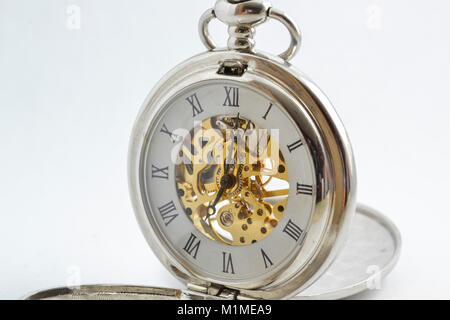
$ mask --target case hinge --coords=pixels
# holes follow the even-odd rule
[[[190,294],[195,297],[204,298],[209,298],[229,300],[247,300],[252,298],[241,295],[239,291],[235,289],[231,289],[223,286],[211,284],[207,285],[202,285],[189,283],[187,286]]]

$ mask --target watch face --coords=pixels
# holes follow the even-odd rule
[[[155,125],[148,134],[143,165],[143,193],[146,198],[149,218],[153,221],[173,255],[184,265],[198,274],[202,274],[212,279],[242,281],[265,276],[285,267],[301,249],[302,241],[310,224],[315,205],[316,185],[313,161],[301,130],[284,110],[267,96],[256,89],[240,83],[216,80],[189,87],[177,94],[162,108]]]

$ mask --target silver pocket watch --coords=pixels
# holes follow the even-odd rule
[[[129,180],[132,203],[142,232],[156,255],[168,270],[186,285],[186,290],[124,286],[83,286],[75,288],[60,288],[35,293],[30,299],[333,299],[347,297],[367,289],[378,287],[380,281],[396,264],[400,250],[400,235],[397,229],[387,218],[370,208],[356,204],[356,173],[351,145],[342,123],[328,99],[316,85],[289,64],[289,60],[296,54],[301,42],[299,29],[290,18],[263,0],[217,0],[215,7],[203,13],[199,25],[200,36],[208,51],[187,60],[168,73],[151,92],[139,113],[132,135],[129,152]],[[271,19],[279,20],[291,34],[290,48],[278,56],[255,51],[254,27]],[[216,18],[228,26],[228,48],[218,50],[208,31],[208,23]]]

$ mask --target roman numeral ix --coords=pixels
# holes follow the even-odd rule
[[[201,105],[197,95],[195,92],[194,94],[187,98],[186,99],[192,107],[193,115],[193,117],[195,117],[204,111]]]
[[[164,179],[168,180],[169,176],[169,171],[168,173],[169,168],[168,167],[162,168],[161,169],[153,165],[152,166],[152,178],[157,178]]]
[[[197,242],[197,238],[192,232],[184,248],[182,249],[185,251],[195,259],[196,259],[201,242],[201,240],[198,240]]]
[[[225,86],[226,95],[226,99],[223,105],[223,106],[234,107],[239,107],[239,88],[233,87],[229,87]]]
[[[168,226],[178,215],[179,214],[175,213],[176,209],[176,207],[172,200],[170,202],[158,208],[160,215],[161,215],[166,226]]]
[[[223,257],[223,273],[228,273],[235,274],[232,258],[231,254],[223,252],[222,251]]]
[[[312,195],[313,193],[313,187],[310,185],[308,185],[297,183],[297,195],[301,194],[306,195]]]
[[[296,241],[298,241],[300,238],[303,232],[303,230],[293,222],[291,221],[293,220],[289,220],[283,231],[284,232],[290,236],[290,237]]]

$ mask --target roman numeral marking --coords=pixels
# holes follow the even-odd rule
[[[226,95],[226,99],[223,105],[223,106],[234,107],[239,107],[239,88],[235,87],[229,87],[225,86]]]
[[[301,194],[306,195],[312,195],[313,193],[313,187],[310,185],[308,185],[297,183],[297,195]]]
[[[172,200],[170,202],[158,208],[159,211],[161,215],[166,226],[167,226],[179,215],[173,211],[176,211],[176,207]]]
[[[153,165],[152,166],[152,178],[157,178],[164,179],[168,180],[169,176],[169,171],[168,173],[169,168],[168,167],[162,168],[161,169]]]
[[[187,98],[186,99],[192,107],[193,113],[193,117],[195,117],[204,111],[201,105],[197,95],[195,92],[194,94]]]
[[[303,232],[303,230],[299,227],[291,220],[289,220],[283,231],[296,241],[298,241],[300,238]]]
[[[233,263],[231,254],[223,252],[223,273],[230,273],[231,270],[231,274],[235,274]]]
[[[196,259],[201,242],[201,240],[196,241],[197,239],[197,238],[192,232],[184,248],[182,249],[185,251],[195,259]]]
[[[262,248],[261,251],[263,258],[265,266],[266,269],[272,266],[273,264],[273,263],[264,251]]]
[[[168,135],[169,135],[169,136],[173,143],[175,143],[178,139],[179,137],[171,132],[167,127],[165,124],[163,124],[162,129],[159,131]]]
[[[295,150],[302,146],[303,146],[303,142],[300,140],[299,140],[295,142],[290,145],[287,146],[289,150],[290,153],[291,151],[291,153]]]
[[[270,105],[267,111],[263,117],[264,120],[267,120],[267,117],[273,106],[273,105],[271,102]]]

